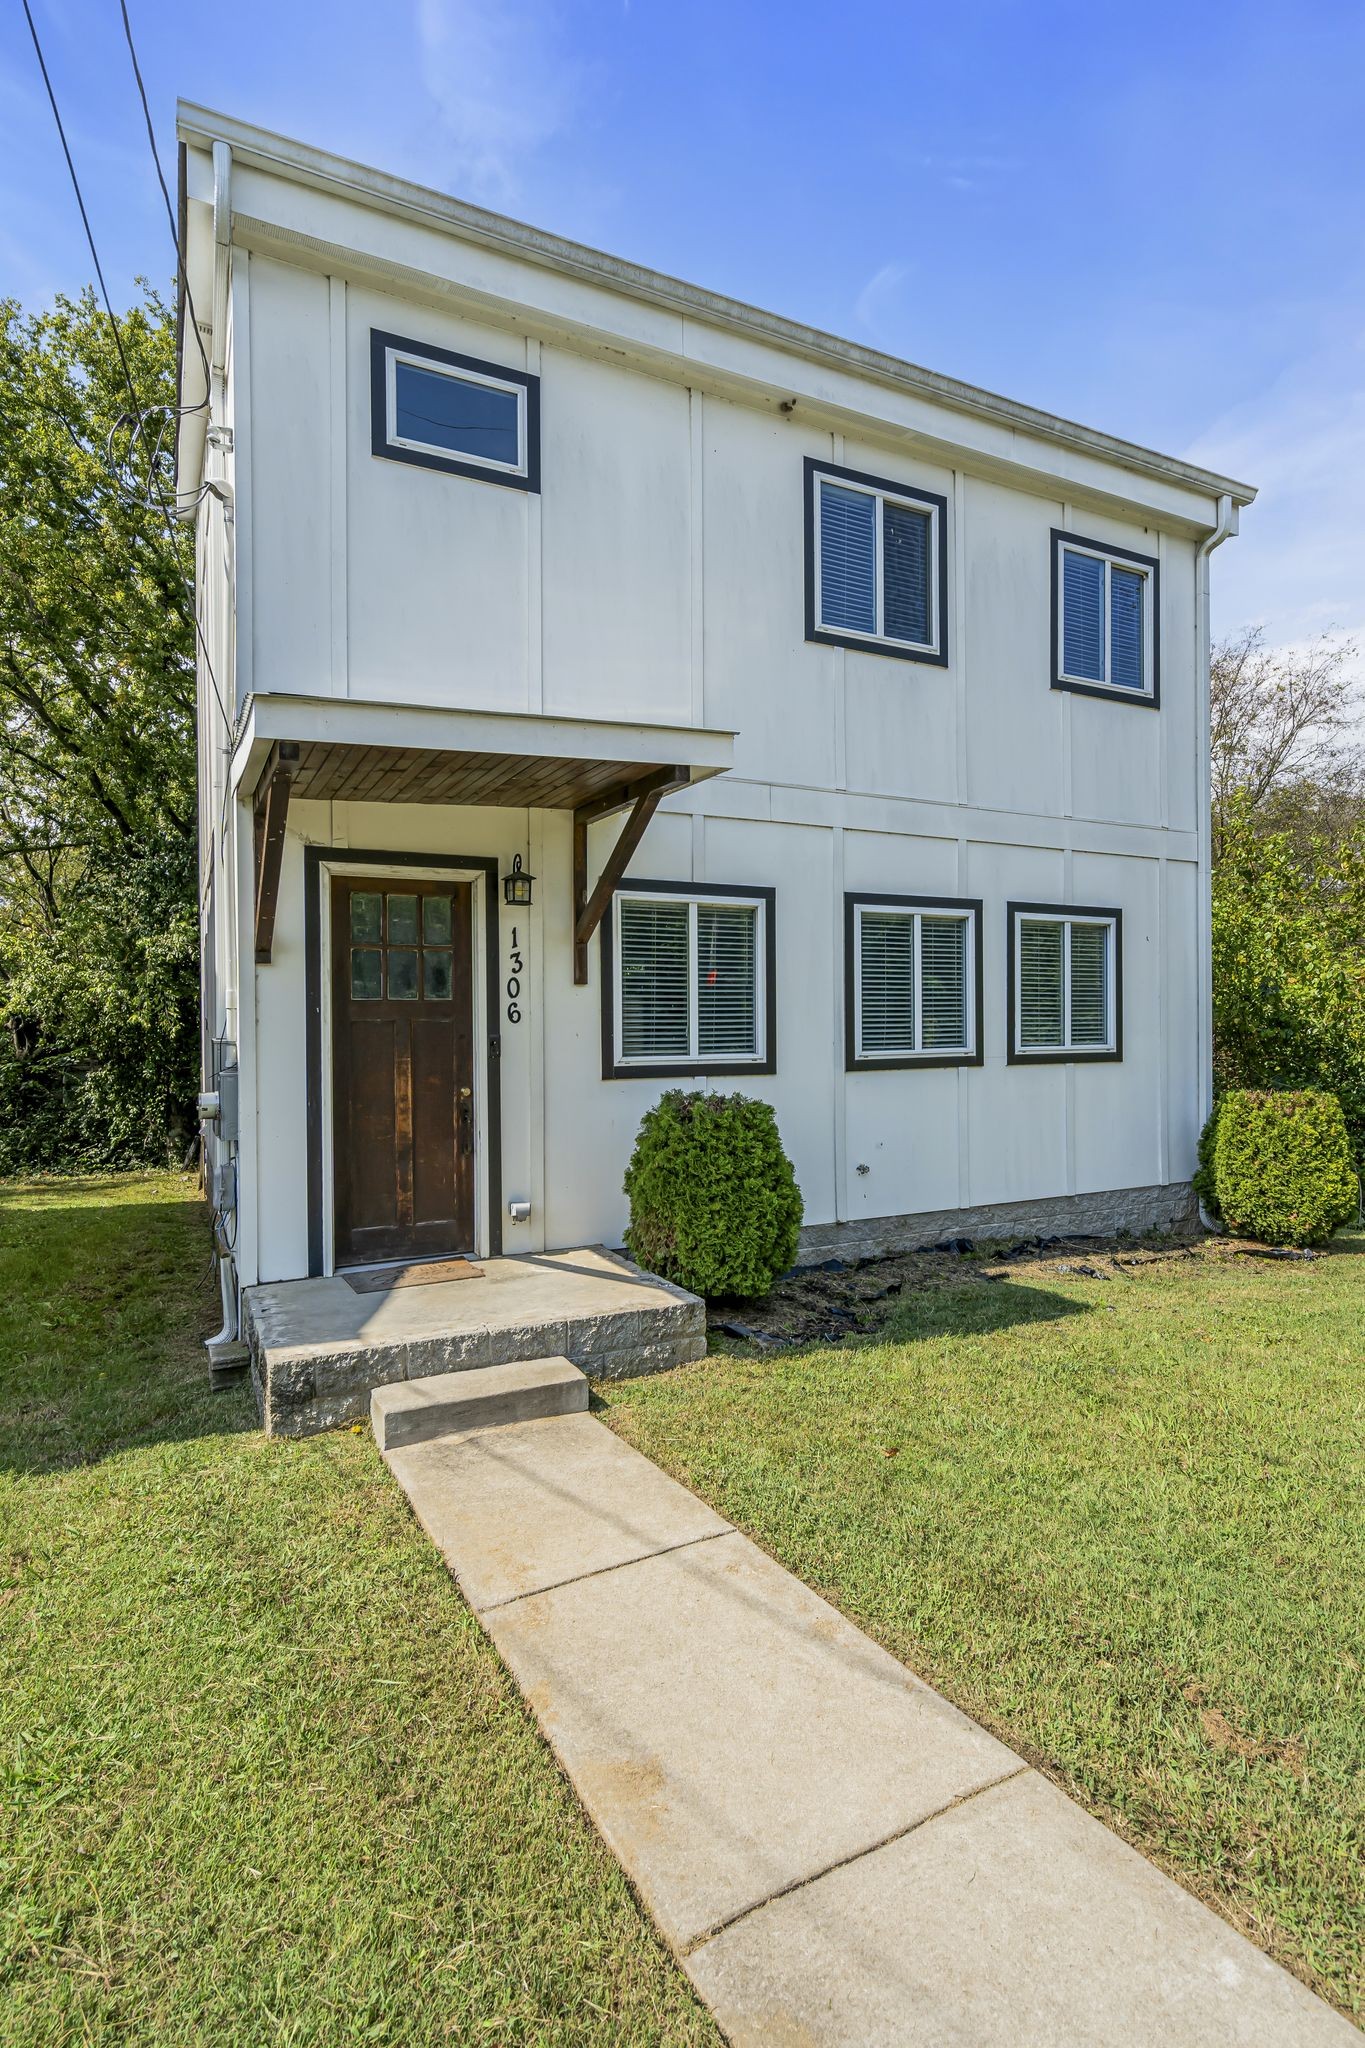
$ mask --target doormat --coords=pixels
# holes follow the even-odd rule
[[[389,1267],[345,1271],[342,1276],[353,1291],[360,1293],[383,1292],[398,1288],[434,1284],[483,1276],[483,1269],[464,1258],[451,1258]]]

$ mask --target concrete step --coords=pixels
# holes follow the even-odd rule
[[[378,1449],[384,1451],[438,1437],[584,1411],[589,1407],[588,1381],[582,1371],[561,1355],[427,1376],[376,1387],[370,1397],[371,1420]]]

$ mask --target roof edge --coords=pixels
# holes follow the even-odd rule
[[[988,422],[1027,432],[1051,443],[1110,461],[1127,470],[1247,506],[1257,497],[1255,487],[904,360],[485,209],[399,177],[187,101],[177,101],[177,134],[183,142],[225,140],[242,162],[375,207],[414,217],[485,245],[731,331],[763,339],[809,359],[832,363]]]

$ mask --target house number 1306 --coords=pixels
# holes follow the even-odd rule
[[[508,999],[506,1014],[509,1022],[514,1023],[520,1022],[522,1014],[519,1005],[521,990],[521,977],[524,971],[523,955],[518,947],[518,932],[515,926],[511,930],[510,974],[506,984],[506,992]]]

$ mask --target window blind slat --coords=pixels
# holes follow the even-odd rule
[[[1111,569],[1110,681],[1114,686],[1141,692],[1145,689],[1143,633],[1144,629],[1144,577],[1114,564]]]
[[[844,489],[829,482],[820,483],[820,621],[826,627],[869,633],[876,632],[875,573],[876,500],[866,493]]]
[[[1070,927],[1070,976],[1071,1020],[1070,1043],[1077,1046],[1105,1046],[1109,1040],[1109,928],[1101,925],[1074,923]]]
[[[1105,679],[1104,640],[1105,586],[1105,562],[1066,548],[1063,552],[1063,668],[1066,675],[1103,683]]]
[[[698,1052],[701,1059],[727,1060],[751,1058],[757,1055],[756,912],[752,907],[699,903],[697,911],[697,974]]]
[[[862,910],[860,917],[860,968],[861,1052],[870,1058],[915,1052],[914,919],[909,912]]]
[[[1018,930],[1019,1020],[1020,1044],[1027,1049],[1063,1046],[1063,925],[1060,921],[1021,919]]]
[[[921,922],[921,1026],[923,1052],[967,1049],[968,1040],[967,989],[967,920],[963,918],[923,915]]]
[[[621,983],[621,1054],[625,1058],[689,1057],[689,912],[687,904],[626,899],[619,903]]]
[[[883,632],[889,637],[923,645],[930,640],[930,568],[931,562],[930,515],[888,502],[883,505]]]

